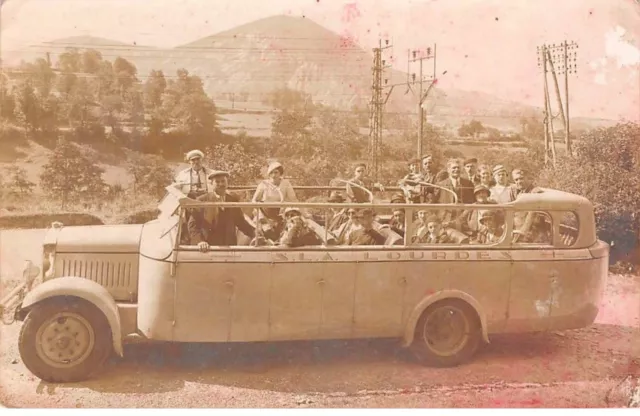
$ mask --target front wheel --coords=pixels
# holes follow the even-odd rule
[[[48,300],[34,306],[27,316],[20,332],[19,345],[20,356],[26,367],[37,377],[48,382],[74,382],[84,380],[101,368],[112,352],[112,339],[111,332],[107,319],[97,307],[85,300],[68,298]]]
[[[411,349],[419,360],[425,364],[436,367],[453,367],[468,361],[476,352],[482,340],[480,321],[474,309],[467,303],[458,299],[445,299],[430,305],[424,312],[417,323],[415,336]]]

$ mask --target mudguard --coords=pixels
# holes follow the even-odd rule
[[[487,320],[485,312],[477,300],[467,293],[457,290],[442,290],[426,297],[421,301],[417,305],[412,312],[407,322],[403,338],[403,346],[406,347],[410,346],[413,341],[415,333],[415,329],[419,319],[423,312],[432,304],[440,300],[454,298],[460,299],[466,302],[472,307],[474,308],[480,319],[482,330],[482,335],[485,342],[489,344],[487,325]]]
[[[36,287],[26,295],[20,308],[21,312],[26,312],[39,302],[56,297],[77,297],[85,300],[91,303],[99,309],[105,316],[111,329],[114,350],[119,356],[123,356],[123,351],[120,318],[117,305],[115,301],[107,290],[99,284],[87,279],[79,277],[61,277],[46,281]]]

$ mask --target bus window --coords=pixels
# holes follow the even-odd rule
[[[431,245],[446,244],[453,245],[476,244],[497,244],[502,241],[505,222],[505,210],[489,209],[478,209],[468,208],[456,212],[452,216],[450,211],[443,214],[443,210],[418,210],[413,221],[413,234],[409,240],[411,244],[424,245]]]
[[[559,244],[565,247],[570,247],[574,245],[577,239],[579,231],[579,223],[578,216],[574,212],[570,211],[562,211],[557,213],[556,213],[559,220],[559,226],[558,230],[560,238],[558,240]]]
[[[515,244],[551,245],[553,243],[552,222],[551,216],[548,213],[539,211],[531,211],[527,212],[518,212],[514,213],[514,222],[512,242]]]

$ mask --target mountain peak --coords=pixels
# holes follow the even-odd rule
[[[312,47],[317,46],[318,42],[334,42],[340,38],[340,36],[309,19],[303,16],[277,15],[273,15],[244,24],[228,30],[211,35],[178,47],[178,48],[195,47],[203,47],[212,46],[230,39],[242,40],[243,39],[267,39],[297,41]]]

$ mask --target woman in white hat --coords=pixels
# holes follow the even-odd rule
[[[190,151],[186,155],[186,160],[190,163],[190,167],[179,172],[174,179],[175,186],[190,198],[195,199],[199,196],[205,194],[209,191],[208,186],[208,176],[214,171],[201,165],[204,155],[202,151],[195,149]]]
[[[264,180],[258,185],[251,202],[297,202],[298,200],[292,185],[289,180],[283,178],[284,168],[279,162],[273,162],[268,166],[267,173],[269,179]],[[275,219],[279,214],[280,210],[277,208],[268,208],[263,210],[268,217]]]
[[[508,203],[512,201],[510,193],[510,188],[508,182],[508,176],[506,168],[502,165],[496,165],[493,169],[493,174],[495,182],[495,185],[490,188],[490,199],[500,204],[504,203]]]
[[[262,181],[257,187],[251,202],[297,202],[298,200],[292,185],[289,180],[283,178],[284,168],[279,162],[272,162],[268,167],[267,171],[268,179]],[[268,224],[263,225],[267,234],[273,239],[272,237],[280,235],[284,224],[280,215],[281,211],[279,208],[260,208],[267,220]]]

